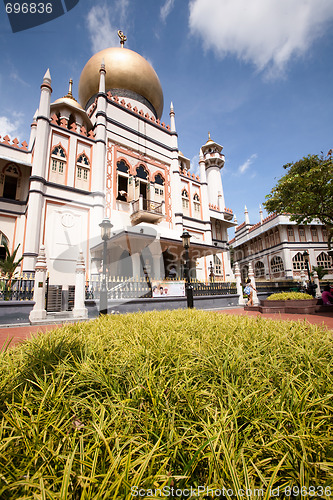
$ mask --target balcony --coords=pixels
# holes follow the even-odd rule
[[[131,214],[131,221],[133,226],[142,222],[157,224],[162,220],[164,216],[163,209],[163,203],[145,199],[141,195],[139,199],[131,202],[132,213]]]

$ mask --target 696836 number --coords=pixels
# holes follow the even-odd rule
[[[37,3],[31,2],[33,3],[23,3],[21,4],[16,2],[12,3],[8,2],[6,5],[6,14],[13,14],[11,13],[18,14],[52,14],[52,3],[48,2],[48,3],[39,2]]]

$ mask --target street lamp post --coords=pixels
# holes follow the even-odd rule
[[[315,291],[316,285],[313,283],[312,283],[309,265],[309,253],[305,250],[303,253],[303,259],[304,259],[308,275],[309,283],[308,287],[308,291],[310,295],[315,296]]]
[[[98,225],[101,229],[101,237],[103,241],[103,261],[102,280],[102,284],[100,292],[100,307],[99,314],[103,315],[107,314],[108,304],[108,297],[106,273],[107,249],[107,242],[111,237],[111,230],[113,226],[108,218],[106,218]]]
[[[193,308],[193,287],[190,282],[189,269],[189,253],[190,241],[191,235],[187,232],[189,231],[184,230],[182,236],[181,236],[183,244],[183,246],[185,250],[185,259],[184,257],[185,263],[184,271],[185,273],[185,286],[187,301],[187,307],[189,308]]]
[[[210,282],[214,282],[214,270],[213,265],[211,260],[209,269],[210,271],[209,275],[210,281]]]

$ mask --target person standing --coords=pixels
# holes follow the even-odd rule
[[[248,301],[246,305],[250,307],[253,306],[253,291],[257,291],[256,290],[253,286],[250,279],[247,279],[246,285],[244,289],[244,294],[247,295],[248,299]]]

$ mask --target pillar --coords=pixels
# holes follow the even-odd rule
[[[316,286],[317,286],[315,292],[315,297],[317,298],[321,298],[320,284],[317,272],[315,271],[313,271],[313,280]]]
[[[250,280],[253,287],[256,288],[256,284],[253,269],[252,264],[250,261],[248,267],[249,270],[248,275]],[[257,293],[254,289],[253,292],[253,304],[258,306],[259,302],[257,294]]]
[[[243,289],[241,283],[241,276],[240,269],[237,261],[235,264],[234,273],[236,281],[236,287],[238,296],[239,294],[238,304],[240,305],[244,305],[245,303],[245,301],[243,297]]]
[[[82,250],[81,249],[78,259],[76,268],[75,291],[74,303],[73,316],[74,318],[78,318],[87,319],[88,315],[87,312],[87,308],[85,308],[85,264]]]
[[[44,76],[41,87],[40,104],[39,102],[38,114],[35,118],[36,123],[35,128],[35,140],[32,169],[30,182],[26,229],[25,233],[26,237],[23,258],[23,270],[26,272],[33,272],[35,265],[40,243],[42,214],[44,199],[44,179],[46,179],[46,168],[48,164],[48,155],[50,127],[50,102],[52,90],[51,85],[51,77],[48,69]]]
[[[47,315],[45,307],[46,278],[47,274],[47,267],[46,260],[45,249],[44,245],[41,245],[39,254],[37,258],[35,269],[35,274],[34,289],[33,300],[35,303],[32,311],[29,316],[29,320],[31,323],[40,321],[45,320]]]
[[[302,269],[300,273],[300,279],[303,287],[306,287],[307,283],[306,282],[306,276],[304,270]]]

